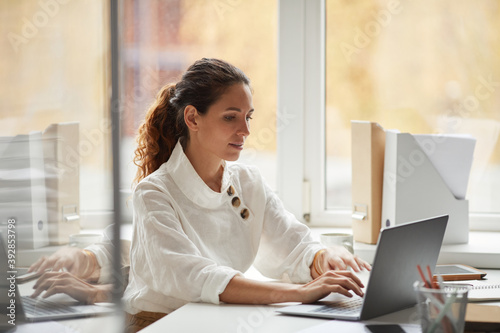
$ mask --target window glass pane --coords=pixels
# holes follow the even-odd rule
[[[76,145],[63,145],[59,153],[67,172],[79,167],[80,181],[73,184],[79,194],[79,199],[76,203],[82,211],[111,210],[111,155],[109,142],[111,129],[108,114],[108,57],[109,15],[107,2],[65,1],[0,1],[0,30],[2,37],[0,41],[0,75],[3,79],[0,83],[0,120],[1,136],[14,136],[20,134],[27,134],[33,131],[43,131],[51,124],[67,122],[78,122],[79,129],[69,137],[79,139]],[[59,197],[68,196],[61,187],[58,193]],[[64,138],[58,137],[59,142],[68,142]]]
[[[123,14],[122,71],[122,94],[123,98],[122,139],[124,176],[122,187],[124,191],[130,190],[131,182],[135,175],[136,169],[132,162],[136,132],[156,94],[163,85],[177,81],[185,70],[196,60],[205,57],[219,58],[228,61],[243,70],[250,79],[254,93],[253,100],[255,111],[251,125],[251,132],[240,158],[239,162],[258,166],[271,187],[276,188],[276,97],[277,85],[276,80],[277,60],[277,2],[264,0],[254,1],[209,1],[187,0],[155,1],[128,1],[124,2]]]
[[[385,129],[397,129],[403,132],[418,133],[468,133],[476,137],[477,141],[467,194],[471,212],[499,212],[500,192],[500,64],[498,60],[500,52],[500,23],[498,19],[500,7],[496,0],[478,2],[468,1],[421,1],[417,2],[383,1],[365,1],[347,2],[336,0],[329,0],[326,4],[326,50],[327,68],[326,83],[327,107],[326,111],[327,197],[327,208],[349,208],[351,195],[350,182],[351,177],[350,150],[350,120],[366,120],[379,122]]]

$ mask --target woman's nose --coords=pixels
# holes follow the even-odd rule
[[[238,134],[245,136],[251,135],[250,134],[250,125],[249,121],[245,119],[245,121],[241,124],[239,129]]]

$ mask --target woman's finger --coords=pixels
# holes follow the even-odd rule
[[[358,284],[353,280],[349,278],[345,277],[344,278],[338,279],[336,282],[344,288],[352,291],[359,296],[363,298],[364,294],[362,290],[360,285]]]
[[[332,271],[325,273],[322,277],[323,279],[322,283],[325,283],[330,286],[340,285],[343,288],[347,290],[352,290],[356,294],[362,297],[364,294],[362,290],[363,285],[359,278],[352,273],[347,271],[341,272],[333,272]]]
[[[361,270],[361,269],[357,262],[355,257],[353,255],[352,257],[345,259],[345,264],[350,267],[356,272],[360,272]]]
[[[41,293],[51,286],[53,282],[52,283],[50,279],[47,279],[38,284],[33,287],[34,291],[31,297],[34,298],[38,297]]]
[[[362,288],[364,288],[364,285],[361,280],[357,275],[352,273],[353,272],[347,271],[338,271],[335,273],[346,276],[350,278],[355,281],[356,284]]]
[[[330,269],[337,270],[343,270],[347,269],[347,267],[343,260],[340,257],[336,256],[329,256],[326,258],[327,262],[327,266],[328,270],[332,270]]]
[[[39,266],[45,261],[46,257],[44,256],[42,256],[29,267],[28,271],[29,273],[31,272],[38,271]]]
[[[58,277],[61,273],[62,272],[48,271],[44,273],[38,278],[33,287],[34,289],[38,287],[40,285],[44,283],[49,279]]]
[[[341,294],[347,297],[352,298],[353,296],[349,289],[347,289],[341,285],[337,284],[330,286],[329,291],[331,293],[336,293]]]
[[[44,272],[48,270],[51,270],[54,264],[54,262],[55,260],[50,258],[46,258],[40,265],[37,270],[39,272]]]
[[[70,261],[69,263],[68,260],[61,258],[54,263],[52,269],[54,271],[59,271],[65,268],[69,270],[70,270],[71,266],[72,266]]]
[[[369,271],[371,271],[371,265],[365,261],[358,257],[356,257],[356,259],[359,265],[365,269]]]
[[[59,285],[56,283],[54,283],[48,288],[42,296],[44,298],[46,298],[58,293],[67,293],[67,287]]]
[[[33,287],[36,291],[30,296],[34,298],[39,296],[45,290],[44,298],[54,294],[54,288],[57,286],[71,285],[68,280],[69,277],[66,272],[46,272],[39,278]],[[47,292],[50,290],[51,291],[48,295]]]

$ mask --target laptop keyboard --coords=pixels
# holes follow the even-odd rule
[[[77,311],[76,310],[63,304],[61,304],[42,299],[38,299],[32,298],[28,296],[22,296],[22,301],[24,310],[28,316],[53,315],[73,313]]]
[[[326,305],[313,310],[310,312],[321,313],[330,313],[341,314],[346,315],[359,313],[361,309],[363,302],[363,298],[355,298],[351,299]]]

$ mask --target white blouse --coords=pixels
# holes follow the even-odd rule
[[[100,242],[91,245],[85,248],[87,250],[93,252],[96,257],[97,262],[100,268],[100,275],[97,284],[109,284],[113,283],[113,249],[114,249],[112,241],[113,237],[113,224],[112,224],[105,228]],[[124,267],[130,265],[129,256],[130,244],[129,240],[121,239],[121,267],[124,271]],[[121,273],[126,273],[126,269],[125,271]]]
[[[112,239],[112,229],[113,225],[110,225],[104,230],[101,242],[96,243],[89,246],[84,249],[88,250],[93,252],[96,257],[97,262],[100,268],[100,275],[98,281],[99,284],[108,284],[113,283],[113,278],[112,274],[113,268],[113,247],[111,239]]]
[[[309,268],[316,252],[323,247],[317,242],[313,241],[308,228],[297,220],[292,214],[286,211],[278,197],[264,182],[256,168],[236,164],[224,165],[221,193],[212,191],[199,176],[184,153],[181,144],[177,143],[169,160],[138,184],[133,194],[134,222],[130,255],[131,265],[129,283],[124,294],[125,311],[133,314],[143,311],[169,313],[189,302],[208,302],[218,304],[220,295],[234,276],[246,271],[252,264],[265,276],[303,284],[311,280]]]

